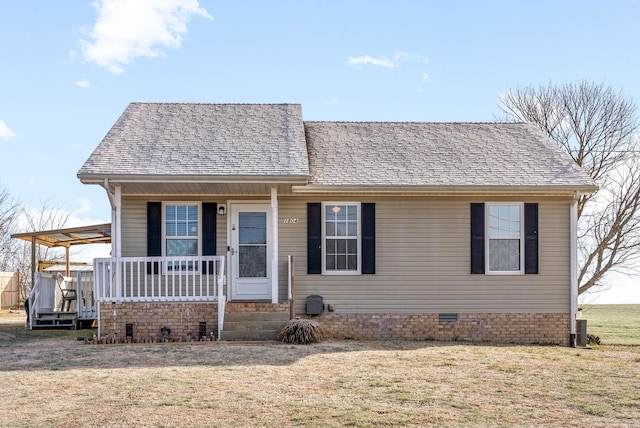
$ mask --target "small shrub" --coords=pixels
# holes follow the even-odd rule
[[[287,343],[296,344],[305,344],[316,343],[324,338],[324,332],[318,323],[312,320],[295,318],[287,322],[287,323],[280,332],[277,337],[277,340]]]
[[[593,345],[593,344],[600,345],[601,345],[601,341],[599,337],[599,336],[592,334],[587,334],[587,343]]]

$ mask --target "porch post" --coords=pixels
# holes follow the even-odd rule
[[[272,256],[271,265],[272,287],[272,303],[278,303],[278,230],[278,203],[277,186],[271,186],[271,202],[272,234]]]
[[[117,185],[115,187],[114,185],[112,219],[112,259],[115,258],[115,297],[118,298],[121,296],[122,284],[122,278],[120,258],[121,258],[121,186]]]
[[[115,193],[114,197],[115,201],[115,217],[116,241],[115,239],[116,246],[115,250],[117,259],[121,257],[121,185],[114,186]]]

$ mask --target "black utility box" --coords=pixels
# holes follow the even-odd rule
[[[324,308],[323,297],[318,295],[309,295],[306,300],[306,315],[320,315],[324,312]]]

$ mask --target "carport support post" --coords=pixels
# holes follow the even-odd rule
[[[65,271],[65,276],[69,277],[70,275],[70,246],[66,246],[65,249],[66,258]]]
[[[35,235],[31,237],[31,289],[33,290],[35,286],[35,282],[36,262],[36,237]],[[30,304],[33,302],[29,302]]]

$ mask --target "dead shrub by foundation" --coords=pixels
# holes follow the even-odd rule
[[[589,344],[593,345],[593,344],[597,345],[601,345],[601,340],[599,336],[592,334],[587,334],[587,344]]]
[[[316,343],[324,338],[324,332],[318,323],[312,320],[295,318],[287,322],[278,335],[277,340],[287,343],[296,344],[305,344]]]

